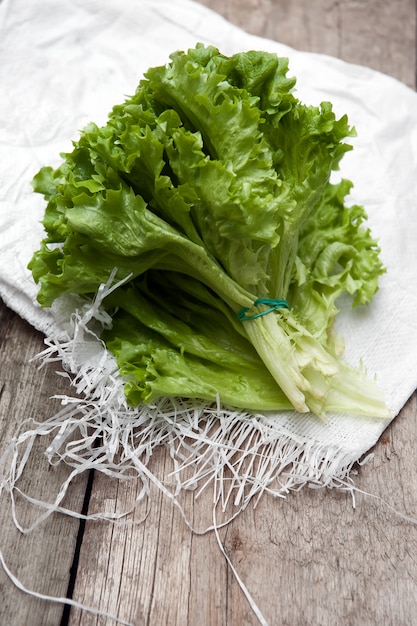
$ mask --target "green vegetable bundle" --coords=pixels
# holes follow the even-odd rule
[[[351,412],[379,417],[389,416],[380,393],[364,374],[351,368],[340,358],[337,339],[332,332],[337,298],[346,291],[353,296],[353,305],[369,303],[375,292],[382,269],[378,245],[364,225],[365,209],[344,203],[352,184],[345,180],[333,185],[329,178],[350,146],[343,141],[353,133],[345,116],[337,120],[328,102],[316,107],[303,105],[293,94],[295,80],[287,77],[288,60],[257,50],[226,57],[215,48],[198,45],[192,50],[172,54],[170,65],[149,69],[133,97],[113,109],[105,126],[88,125],[58,168],[43,167],[34,179],[35,190],[45,195],[47,205],[43,222],[47,234],[28,266],[40,288],[38,298],[42,306],[50,306],[56,298],[70,292],[92,297],[117,267],[117,280],[127,279],[103,301],[113,325],[101,335],[125,378],[125,393],[130,404],[149,403],[160,396],[196,398],[253,410],[290,409],[325,416],[326,411]]]

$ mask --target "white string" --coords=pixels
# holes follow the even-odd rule
[[[232,572],[238,584],[246,598],[253,612],[262,626],[268,626],[267,622],[246,586],[240,577],[238,573],[226,551],[222,542],[218,531],[219,527],[216,520],[216,505],[213,508],[213,528],[219,548]]]
[[[8,567],[5,561],[1,549],[0,552],[0,563],[2,566],[4,571],[15,586],[21,591],[32,597],[50,602],[69,605],[73,607],[111,620],[126,626],[134,626],[133,624],[106,612],[84,605],[72,599],[63,597],[57,597],[37,592],[28,588],[21,583]]]
[[[380,496],[371,493],[361,489],[357,487],[352,483],[346,481],[340,480],[340,488],[345,490],[351,493],[352,497],[353,504],[353,508],[356,508],[356,503],[354,498],[354,494],[358,493],[370,498],[374,499],[379,502],[398,517],[407,522],[414,525],[417,525],[417,518],[412,516],[407,515],[403,513],[388,503],[385,499]]]

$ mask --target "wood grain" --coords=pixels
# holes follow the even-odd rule
[[[355,494],[356,509],[350,492],[305,489],[283,500],[265,496],[254,510],[251,506],[219,533],[221,544],[270,626],[334,626],[417,625],[417,528],[378,499],[386,500],[397,512],[417,517],[417,487],[415,461],[417,457],[417,400],[413,396],[372,451],[374,456],[354,476],[356,488],[373,495]],[[149,496],[126,519],[126,524],[86,523],[73,597],[78,601],[118,615],[136,626],[178,625],[238,626],[259,624],[218,546],[214,533],[192,534],[177,508],[151,484]],[[333,0],[199,0],[251,33],[275,39],[296,48],[329,54],[385,72],[415,88],[416,66],[416,6],[414,0]],[[50,415],[55,406],[46,398],[64,388],[66,384],[49,369],[38,371],[27,360],[41,348],[41,337],[3,307],[2,318],[0,430],[1,442],[7,441],[23,414]],[[8,510],[1,508],[2,547],[9,563],[24,583],[50,593],[65,594],[79,525],[56,515],[29,537],[16,537],[8,520]],[[62,608],[29,598],[16,591],[0,570],[0,624],[59,625]],[[135,501],[142,487],[138,481],[121,482],[96,473],[88,512],[128,510]],[[183,503],[188,518],[199,529],[210,521],[211,499],[208,491],[198,501],[192,493]],[[42,470],[37,466],[36,456],[26,487],[47,495],[50,488],[59,483],[61,476],[49,470],[43,483],[34,477]],[[115,622],[73,608],[69,620],[70,626],[109,626]],[[170,458],[162,449],[153,459],[153,470],[162,478],[169,474]],[[72,506],[80,511],[86,484],[80,481],[71,494]],[[22,508],[21,516],[29,518],[31,512]]]
[[[415,54],[416,10],[414,0],[399,0],[392,2],[380,0],[298,0],[290,2],[282,0],[200,0],[201,3],[219,13],[248,32],[275,40],[300,50],[327,54],[336,56],[348,62],[365,65],[396,77],[411,87],[415,87],[416,82]]]
[[[23,420],[31,418],[42,421],[56,412],[60,405],[58,400],[50,400],[51,394],[68,393],[68,382],[57,375],[53,366],[46,366],[39,371],[37,364],[30,361],[44,348],[43,337],[1,303],[0,314],[0,454],[15,434]],[[6,562],[12,571],[25,586],[40,593],[66,597],[79,525],[78,521],[63,516],[55,515],[43,522],[36,531],[26,535],[19,533],[12,523],[10,505],[4,494],[0,503],[0,547]],[[62,605],[48,603],[18,592],[0,567],[0,624],[53,626],[59,624],[63,610]],[[48,502],[52,501],[62,483],[70,473],[69,469],[61,466],[51,467],[43,454],[47,444],[36,442],[26,469],[19,483],[20,489],[31,496]],[[87,475],[77,479],[64,503],[68,508],[80,512],[83,504]],[[29,527],[43,511],[26,504],[22,499],[17,499],[17,512],[19,520],[23,527]]]

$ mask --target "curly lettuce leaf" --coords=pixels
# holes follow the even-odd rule
[[[153,270],[124,289],[109,296],[107,300],[107,307],[115,306],[112,328],[104,333],[103,338],[109,348],[116,356],[120,369],[126,380],[126,397],[131,404],[148,403],[160,397],[181,397],[212,401],[218,395],[221,403],[248,410],[272,410],[290,409],[291,405],[257,355],[256,351],[241,332],[241,328],[230,315],[222,300],[199,282],[174,272],[167,273]]]
[[[119,288],[106,305],[113,311],[114,328],[106,338],[123,372],[141,382],[132,397],[148,402],[157,393],[182,395],[214,400],[218,392],[225,402],[238,402],[239,381],[245,380],[245,406],[262,409],[274,397],[275,408],[290,406],[323,417],[327,410],[353,411],[386,418],[388,414],[382,397],[373,384],[341,360],[331,336],[337,299],[344,293],[352,294],[354,305],[370,302],[382,271],[377,244],[362,223],[366,217],[362,207],[347,207],[348,181],[333,187],[329,178],[351,146],[343,141],[354,133],[345,116],[337,120],[328,102],[316,107],[306,106],[293,95],[294,79],[287,77],[288,61],[270,53],[253,51],[224,57],[216,48],[199,45],[187,52],[174,52],[168,65],[149,69],[132,97],[113,108],[104,127],[90,123],[56,170],[44,167],[35,179],[35,189],[48,200],[43,223],[47,234],[29,265],[39,286],[39,302],[46,307],[64,293],[93,294],[116,267],[117,279],[130,277],[129,291]],[[190,342],[190,328],[201,345],[216,341],[209,333],[209,325],[180,322],[171,314],[179,301],[186,312],[185,295],[200,303],[198,317],[209,304],[220,335],[233,337],[240,350],[238,358],[229,344],[222,353],[196,353]],[[288,299],[289,310],[253,307],[258,299]],[[146,306],[154,303],[155,293],[142,285],[153,284],[160,302],[153,310],[154,321],[145,315]],[[242,307],[256,313],[242,323],[236,316]],[[140,294],[141,301],[133,309],[126,303]],[[175,275],[175,294],[167,283]],[[120,323],[117,310],[122,311],[126,325]],[[267,400],[261,398],[261,378]],[[250,399],[250,379],[253,383],[253,395]],[[207,292],[216,300],[207,302]]]

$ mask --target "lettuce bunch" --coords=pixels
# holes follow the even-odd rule
[[[370,303],[383,270],[378,245],[365,225],[365,208],[345,202],[351,187],[350,181],[330,182],[331,175],[350,146],[344,140],[354,133],[345,116],[337,120],[329,103],[308,107],[294,96],[295,79],[287,77],[289,60],[258,50],[226,56],[213,47],[198,45],[193,50],[171,54],[169,65],[149,69],[132,97],[113,108],[104,127],[89,123],[57,169],[44,166],[34,179],[35,190],[45,196],[47,203],[43,222],[46,235],[29,266],[39,287],[38,301],[45,307],[64,294],[74,293],[92,297],[117,267],[117,280],[127,279],[103,301],[112,318],[112,327],[101,334],[125,378],[125,393],[130,404],[149,403],[161,396],[195,398],[252,410],[294,409],[324,417],[328,411],[351,412],[383,418],[388,415],[381,393],[362,373],[349,367],[340,356],[340,342],[331,330],[338,311],[336,301],[344,292],[351,294],[354,306]]]

